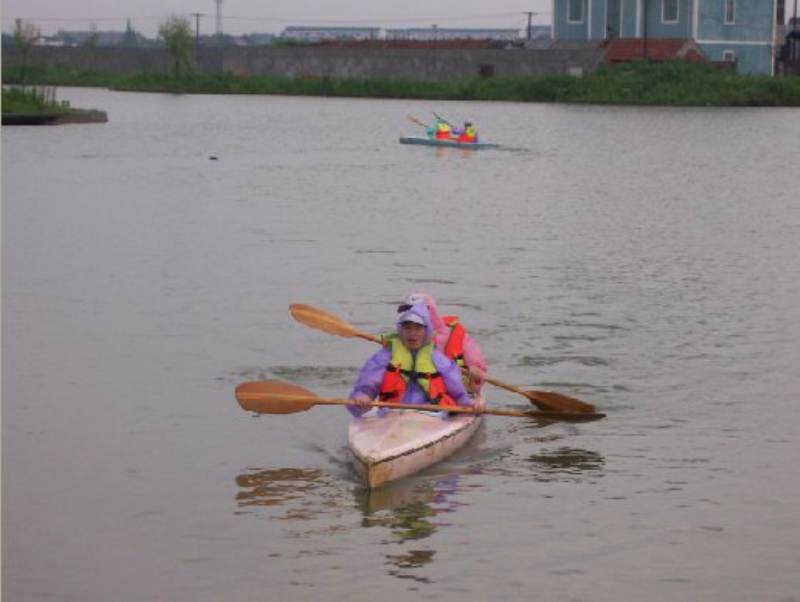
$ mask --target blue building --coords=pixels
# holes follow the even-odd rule
[[[735,61],[737,71],[741,73],[774,75],[776,51],[783,42],[785,0],[553,0],[553,16],[554,38],[558,40],[577,40],[600,41],[618,38],[659,39],[692,39],[709,61]]]

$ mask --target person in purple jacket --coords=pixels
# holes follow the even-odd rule
[[[458,365],[433,346],[434,331],[427,306],[423,303],[415,303],[397,316],[396,333],[386,337],[385,346],[365,363],[349,396],[355,403],[346,407],[357,418],[369,410],[369,404],[375,400],[397,402],[407,404],[428,404],[471,406],[474,400],[465,389]],[[446,418],[448,413],[442,412],[442,418]]]

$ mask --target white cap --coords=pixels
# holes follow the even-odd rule
[[[410,322],[421,325],[425,326],[425,322],[423,318],[412,312],[409,311],[400,316],[398,322],[401,323]]]

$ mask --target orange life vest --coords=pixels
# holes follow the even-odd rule
[[[458,137],[458,141],[461,142],[473,143],[477,142],[477,130],[471,125],[466,127]]]
[[[436,127],[436,131],[435,136],[438,139],[447,139],[451,138],[451,134],[452,134],[450,126],[442,122],[439,122]]]
[[[461,367],[465,366],[464,351],[464,340],[466,335],[466,331],[456,315],[449,315],[442,317],[444,324],[450,328],[450,334],[443,350],[446,356],[454,360]]]

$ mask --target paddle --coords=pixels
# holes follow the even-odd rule
[[[289,383],[267,380],[269,381],[250,381],[238,385],[235,391],[236,400],[244,410],[258,413],[277,414],[296,413],[306,411],[316,405],[354,405],[353,400],[320,397],[303,387]],[[589,421],[603,418],[604,414],[589,413],[581,414],[558,412],[522,411],[495,409],[482,409],[476,410],[470,407],[457,407],[423,404],[414,405],[386,402],[372,402],[369,407],[378,407],[436,412],[444,410],[452,413],[477,414],[554,420]]]
[[[431,127],[418,119],[410,115],[407,115],[407,118],[412,122],[418,125],[427,129]]]
[[[348,338],[355,337],[378,343],[383,343],[381,338],[360,331],[337,316],[306,304],[290,304],[290,312],[297,321],[316,329],[331,334]],[[578,413],[592,413],[596,410],[592,405],[571,397],[550,391],[528,390],[523,390],[495,379],[487,377],[485,380],[491,384],[526,397],[535,405],[544,411],[552,411]]]
[[[456,127],[450,122],[435,112],[433,112],[434,117],[438,120],[443,122],[448,125],[452,128]]]

